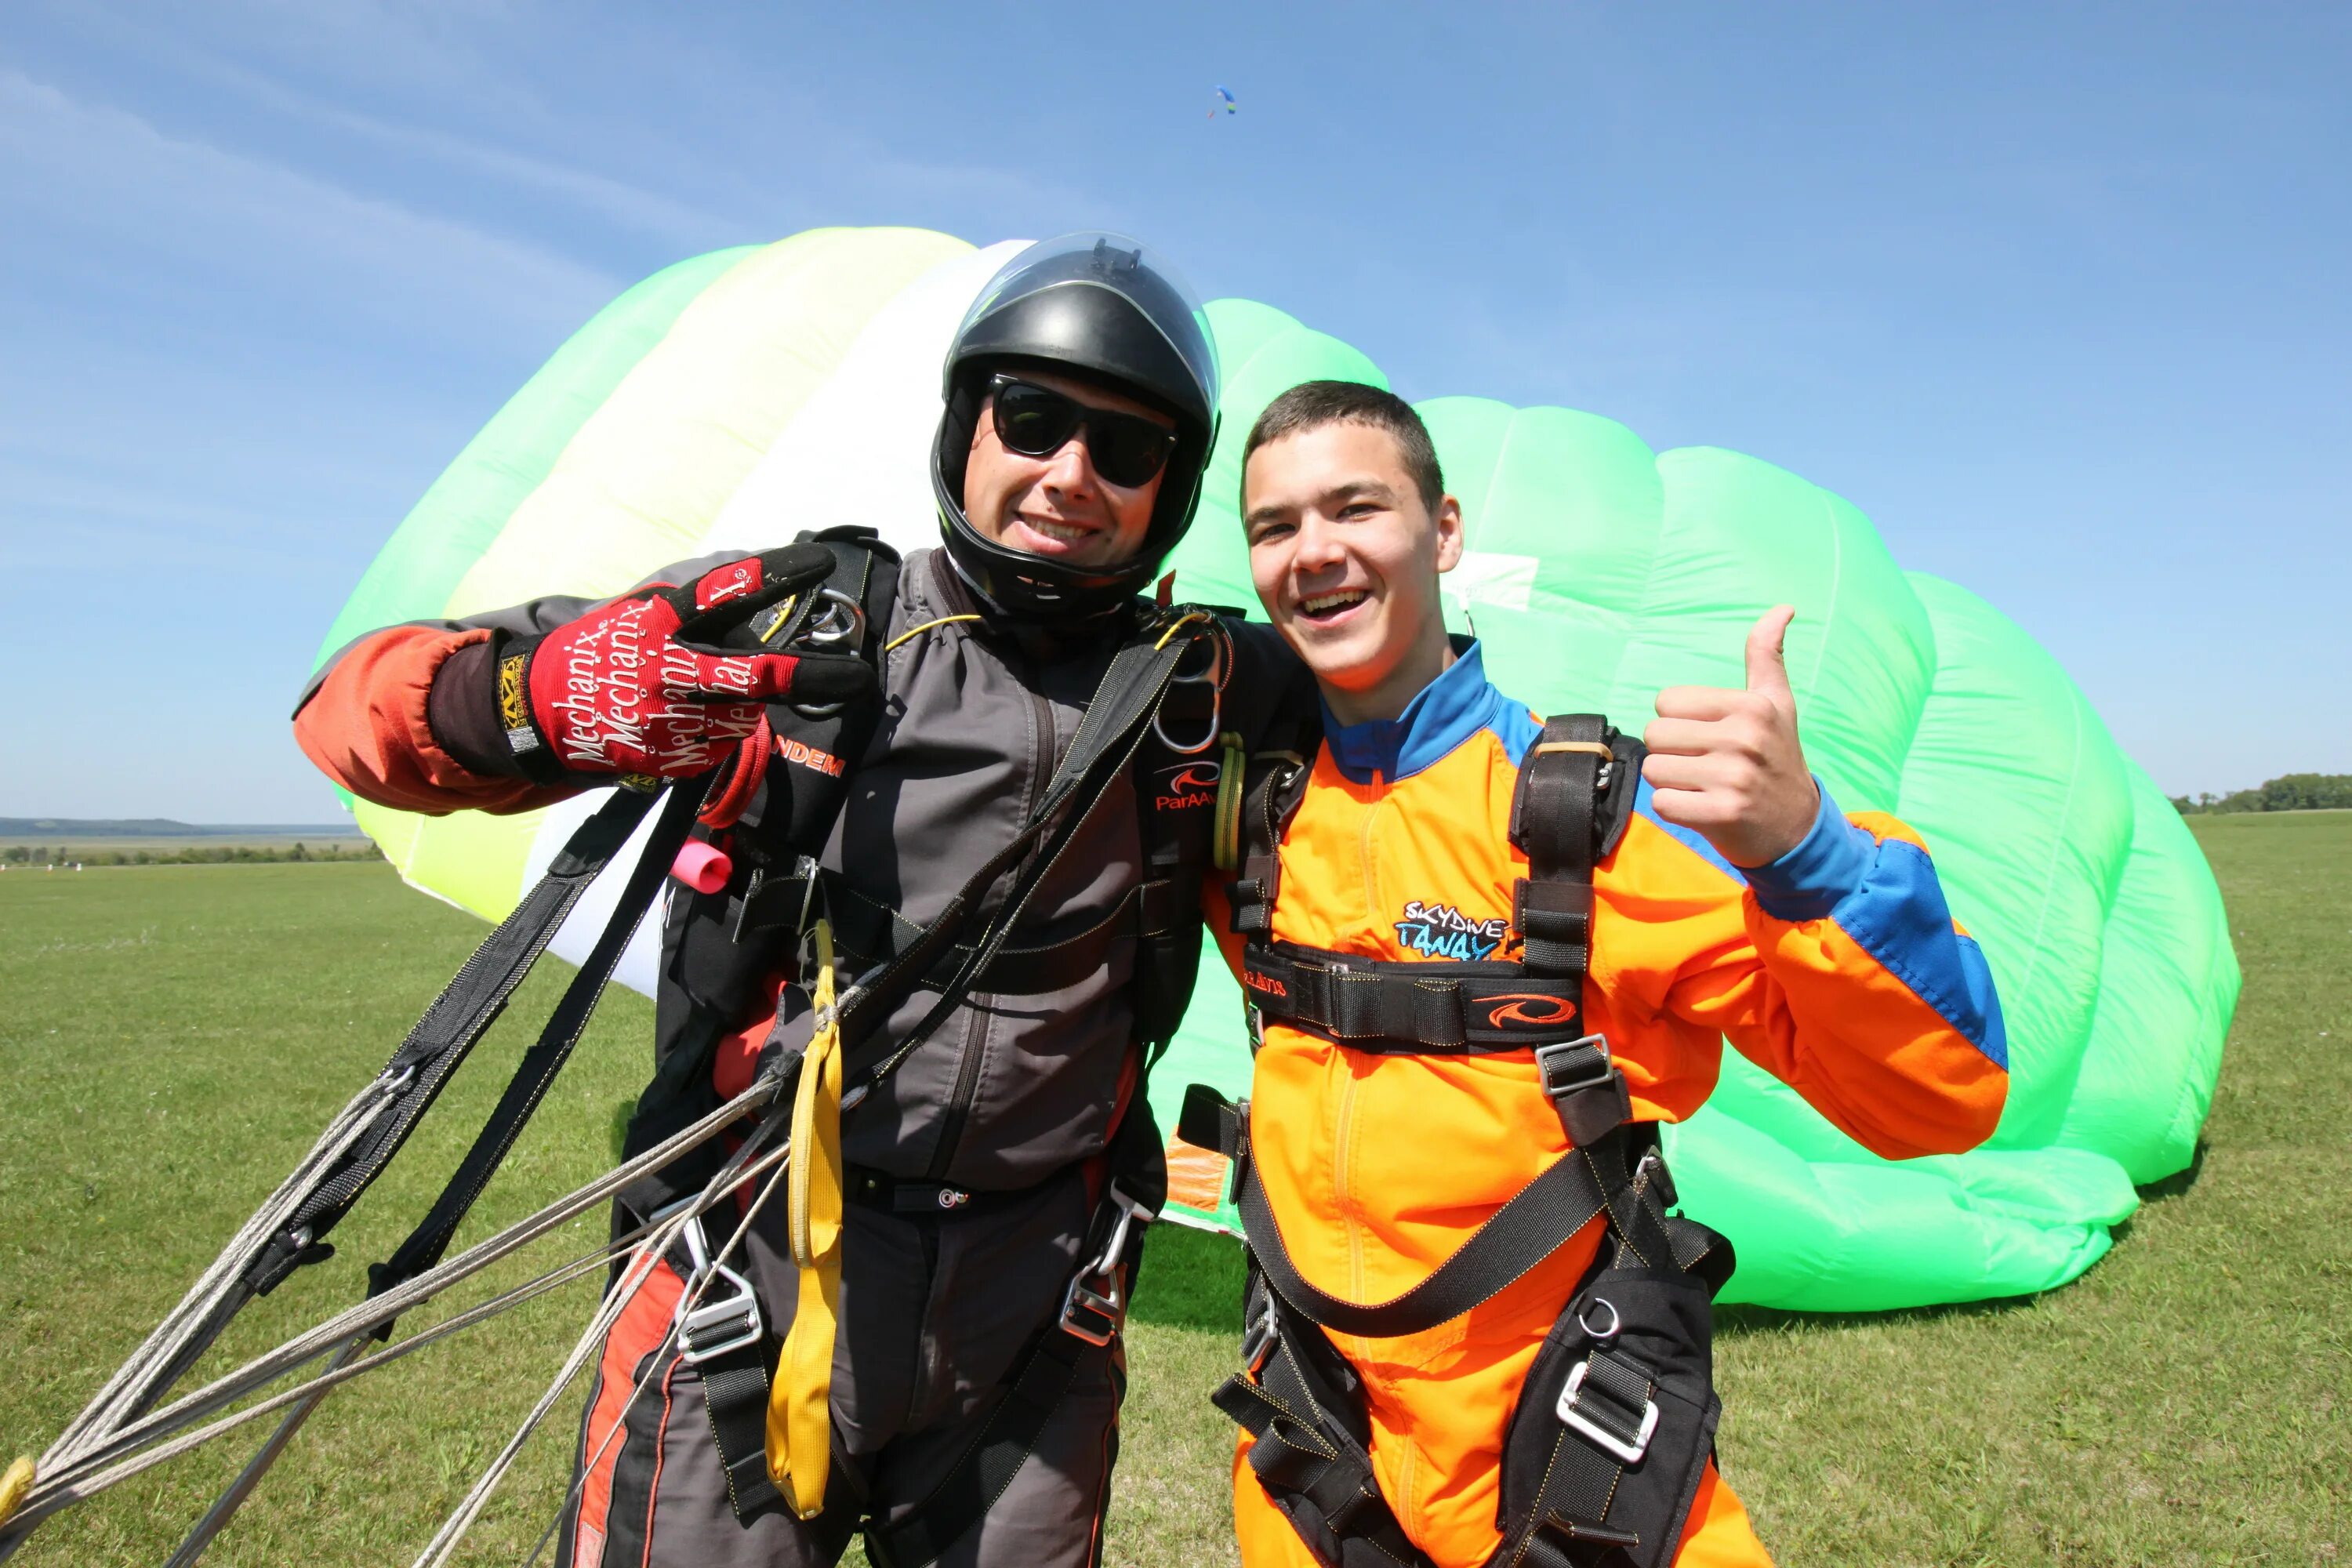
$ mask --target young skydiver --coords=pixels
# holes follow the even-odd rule
[[[1242,501],[1255,584],[1270,619],[1315,673],[1323,705],[1321,745],[1299,744],[1305,773],[1262,776],[1244,811],[1252,843],[1232,896],[1258,1045],[1252,1100],[1223,1127],[1254,1253],[1247,1367],[1217,1398],[1245,1427],[1235,1466],[1235,1526],[1246,1564],[1751,1564],[1769,1562],[1738,1500],[1715,1471],[1706,1303],[1729,1266],[1722,1239],[1676,1215],[1653,1129],[1694,1112],[1716,1084],[1724,1037],[1868,1148],[1891,1158],[1967,1150],[1993,1131],[2007,1086],[2001,1016],[1981,953],[1952,921],[1918,836],[1884,814],[1843,815],[1805,767],[1781,644],[1793,610],[1767,613],[1748,637],[1746,689],[1668,688],[1638,747],[1594,721],[1543,722],[1488,684],[1477,646],[1444,633],[1438,577],[1461,559],[1464,521],[1417,415],[1380,389],[1313,382],[1276,398],[1247,437]]]

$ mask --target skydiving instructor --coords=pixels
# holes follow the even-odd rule
[[[1003,948],[959,984],[952,961],[927,969],[846,1067],[912,1046],[841,1114],[842,1237],[830,1370],[794,1363],[795,1325],[815,1321],[779,1202],[761,1208],[740,1266],[759,1310],[759,1343],[705,1357],[670,1335],[677,1303],[705,1258],[674,1250],[627,1301],[604,1351],[586,1413],[558,1561],[573,1568],[830,1564],[860,1531],[877,1566],[1071,1567],[1097,1562],[1125,1376],[1118,1315],[1165,1179],[1142,1084],[1146,1044],[1173,1029],[1197,954],[1202,865],[1186,792],[1151,791],[1148,775],[1191,739],[1155,718],[1134,756],[1023,846],[1120,651],[1191,635],[1234,691],[1252,683],[1234,664],[1266,645],[1177,622],[1139,596],[1191,522],[1215,428],[1219,371],[1197,301],[1171,268],[1130,240],[1081,233],[1024,250],[986,285],[949,347],[932,468],[943,542],[906,557],[888,601],[869,609],[872,657],[744,644],[742,609],[838,582],[849,547],[812,540],[759,554],[681,562],[609,601],[549,597],[484,616],[392,627],[355,641],[316,677],[295,718],[305,752],[354,795],[410,812],[524,811],[627,775],[696,776],[731,756],[799,789],[812,769],[845,786],[822,843],[764,845],[776,784],[759,783],[731,835],[737,865],[726,889],[670,900],[656,1010],[656,1076],[630,1133],[633,1152],[751,1085],[756,1072],[811,1048],[808,908],[827,909],[843,974],[871,974],[967,902]],[[791,742],[805,712],[866,714],[840,756]],[[814,1399],[820,1439],[786,1441],[772,1411]],[[743,883],[745,861],[769,867],[765,887]]]

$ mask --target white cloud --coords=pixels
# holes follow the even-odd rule
[[[400,121],[351,109],[174,39],[171,62],[188,76],[211,80],[263,107],[319,128],[345,132],[397,152],[555,198],[623,226],[668,240],[684,248],[708,246],[738,238],[741,226],[735,218],[607,174],[420,123]]]
[[[353,191],[285,166],[198,141],[169,136],[138,115],[110,105],[83,101],[14,70],[0,70],[0,205],[14,239],[0,238],[0,263],[71,268],[76,255],[138,256],[141,274],[158,282],[194,270],[211,292],[223,279],[374,314],[390,314],[429,334],[437,324],[502,335],[519,331],[536,342],[569,330],[620,290],[621,281],[559,254],[501,235]]]

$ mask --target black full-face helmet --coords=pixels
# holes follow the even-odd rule
[[[946,550],[961,574],[985,597],[1011,613],[1044,619],[1070,619],[1103,613],[1144,589],[1191,523],[1215,429],[1220,371],[1199,300],[1171,266],[1133,239],[1089,230],[1039,242],[1020,252],[990,280],[964,318],[948,352],[943,373],[945,408],[935,443],[932,471]],[[1113,565],[1081,567],[1009,548],[978,533],[964,513],[962,483],[974,428],[992,373],[1027,363],[1112,386],[1172,416],[1179,437],[1166,465],[1146,538],[1135,557]]]

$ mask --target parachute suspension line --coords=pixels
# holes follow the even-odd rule
[[[439,1568],[447,1563],[527,1443],[581,1372],[594,1358],[629,1301],[687,1226],[697,1223],[727,1194],[772,1171],[789,1158],[794,1143],[788,1137],[771,1152],[761,1149],[786,1122],[780,1116],[764,1121],[697,1198],[666,1219],[639,1243],[622,1280],[606,1296],[541,1397],[412,1564],[412,1568]],[[625,1403],[593,1457],[580,1468],[580,1478],[587,1474],[623,1426],[630,1407],[650,1382],[651,1373],[718,1274],[716,1268],[703,1270],[683,1299],[656,1354],[644,1359]],[[761,1188],[712,1261],[723,1262],[740,1245],[760,1210],[781,1184],[771,1181]],[[558,1527],[572,1498],[569,1490],[555,1517]]]
[[[388,1071],[370,1081],[337,1115],[290,1174],[251,1217],[178,1303],[42,1456],[40,1469],[52,1478],[68,1469],[121,1426],[143,1414],[176,1373],[175,1369],[220,1316],[221,1309],[238,1294],[241,1277],[249,1259],[285,1226],[313,1188],[319,1173],[332,1166],[373,1128],[404,1085]]]
[[[157,1443],[104,1468],[87,1464],[67,1485],[40,1487],[38,1501],[26,1509],[21,1522],[26,1529],[67,1506],[85,1500],[195,1448],[213,1438],[317,1394],[446,1339],[456,1332],[607,1266],[617,1249],[606,1247],[458,1314],[397,1343],[335,1368],[222,1418]],[[13,1536],[0,1546],[0,1558],[13,1552],[24,1537]]]
[[[539,882],[470,955],[374,1080],[334,1120],[303,1160],[159,1326],[58,1439],[16,1513],[0,1531],[0,1563],[11,1557],[40,1518],[216,1432],[300,1396],[283,1395],[132,1461],[127,1456],[331,1348],[356,1330],[348,1312],[172,1407],[166,1419],[147,1413],[197,1363],[245,1304],[329,1250],[317,1242],[373,1182],[511,995],[586,889],[623,847],[654,798],[622,789],[580,826]],[[466,1275],[437,1267],[457,1226],[570,1053],[625,944],[654,900],[676,844],[683,841],[710,778],[676,784],[602,934],[433,1210],[390,1261],[370,1271],[373,1291],[363,1311],[380,1339],[401,1310]],[[373,1355],[328,1374],[337,1382],[382,1360]]]
[[[163,1568],[192,1568],[210,1542],[227,1523],[334,1385],[320,1383],[294,1403],[262,1446],[219,1497],[165,1563]],[[362,1353],[368,1336],[357,1333],[344,1341],[330,1358],[326,1370],[332,1373]]]
[[[319,1386],[333,1386],[608,1263],[627,1242],[600,1248],[564,1268],[424,1331],[193,1432],[172,1437],[212,1412],[357,1334],[363,1334],[605,1201],[622,1188],[707,1142],[776,1097],[780,1085],[765,1078],[656,1146],[526,1218],[382,1295],[368,1299],[174,1403],[83,1445],[67,1468],[52,1471],[46,1462],[0,1540],[0,1563],[6,1560],[39,1521],[238,1426],[293,1404]]]
[[[333,1118],[308,1153],[223,1249],[180,1301],[51,1445],[40,1467],[47,1480],[36,1483],[26,1501],[37,1504],[53,1482],[89,1467],[99,1447],[111,1447],[126,1425],[135,1424],[193,1366],[242,1307],[296,1264],[314,1258],[312,1216],[323,1231],[339,1211],[320,1206],[320,1193],[334,1187],[354,1199],[373,1172],[352,1173],[347,1167],[372,1157],[388,1136],[394,1150],[414,1117],[401,1115],[405,1099],[423,1097],[415,1114],[431,1102],[438,1079],[423,1080],[412,1048],[439,1025],[454,1025],[458,1058],[479,1037],[560,921],[646,807],[643,800],[618,797],[584,824],[559,859],[572,863],[550,875],[472,955],[383,1070]],[[21,1518],[0,1533],[0,1562],[11,1554],[30,1525]],[[485,955],[503,943],[520,960],[502,966]],[[258,1272],[274,1256],[276,1273]]]

